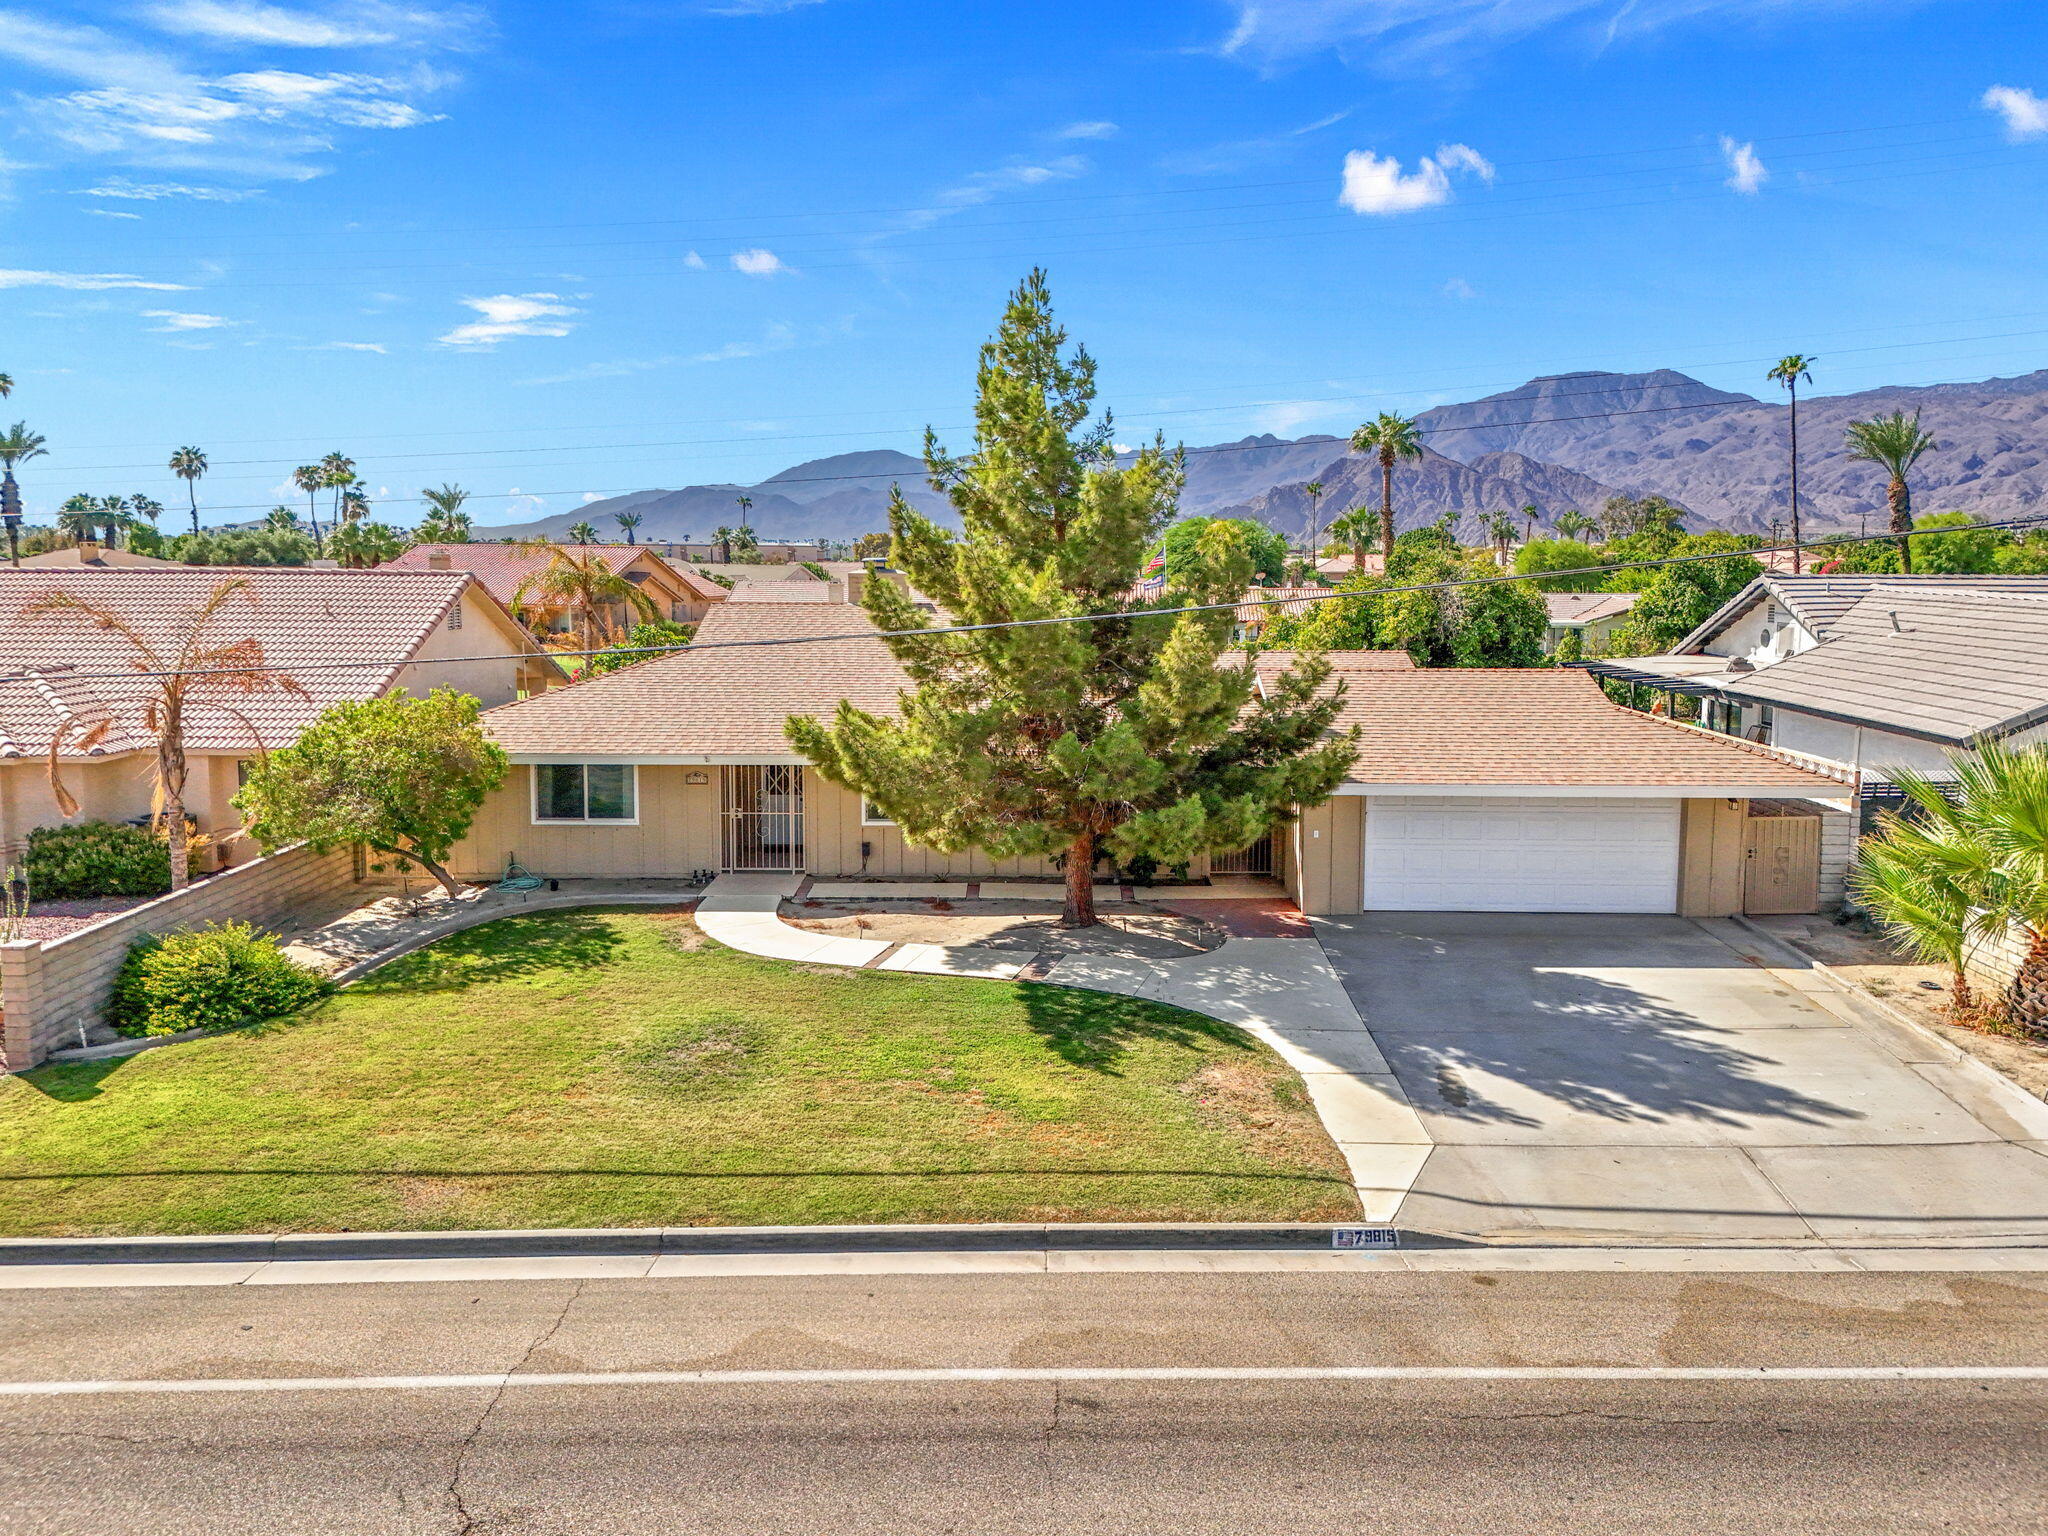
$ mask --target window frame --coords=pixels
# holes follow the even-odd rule
[[[898,826],[897,822],[874,811],[871,802],[867,796],[861,795],[860,800],[861,826],[866,827],[883,827],[894,828]]]
[[[529,804],[530,824],[539,827],[565,826],[572,827],[617,827],[638,826],[641,801],[638,782],[639,764],[599,761],[531,763]],[[588,814],[588,770],[593,767],[614,767],[627,769],[632,815],[626,818],[592,817]],[[575,818],[540,815],[542,770],[573,767],[583,771],[583,815]]]

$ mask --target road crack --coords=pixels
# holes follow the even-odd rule
[[[585,1288],[586,1281],[578,1280],[557,1314],[545,1329],[530,1343],[517,1362],[510,1367],[466,1434],[457,1443],[446,1492],[457,1521],[455,1528],[456,1536],[467,1536],[478,1529],[476,1517],[466,1506],[461,1486],[464,1470],[471,1450],[502,1399],[512,1376],[517,1375],[556,1334]]]

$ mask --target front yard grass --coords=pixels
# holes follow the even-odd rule
[[[1353,1192],[1295,1074],[1250,1036],[1202,1015],[1131,999],[1056,987],[802,966],[744,955],[707,941],[682,911],[591,909],[500,919],[404,958],[288,1021],[101,1063],[56,1065],[0,1081],[0,1234],[15,1236],[654,1225],[995,1221],[1343,1219],[1357,1214]]]

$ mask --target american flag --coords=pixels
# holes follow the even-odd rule
[[[1154,555],[1144,568],[1142,574],[1147,577],[1163,573],[1164,569],[1164,559],[1163,551]]]

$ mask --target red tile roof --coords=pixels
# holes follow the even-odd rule
[[[437,557],[446,556],[449,570],[471,572],[502,604],[512,605],[520,583],[544,568],[551,557],[546,550],[526,550],[515,544],[493,543],[417,544],[381,568],[420,571],[439,569],[433,562]],[[645,546],[605,545],[562,546],[581,557],[596,557],[614,575],[643,560],[671,578],[675,585],[701,598],[717,600],[727,595],[724,588],[688,568],[669,561]]]
[[[208,631],[215,645],[255,636],[270,666],[307,668],[296,676],[307,697],[277,691],[243,694],[221,687],[203,689],[188,732],[189,751],[252,751],[251,725],[267,748],[288,745],[320,710],[335,702],[379,696],[474,581],[467,572],[177,567],[170,568],[0,571],[0,759],[42,755],[59,727],[110,718],[117,727],[94,755],[153,747],[134,706],[150,687],[137,678],[133,649],[117,637],[68,615],[23,617],[23,609],[48,594],[63,592],[122,615],[162,652],[176,654],[185,617],[228,579],[246,581],[251,596],[236,596]],[[479,652],[505,652],[522,633],[507,617],[502,633],[480,636]],[[359,660],[377,665],[314,669],[309,663]]]

